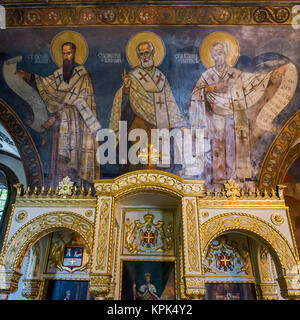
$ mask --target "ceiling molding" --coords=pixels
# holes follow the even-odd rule
[[[50,0],[46,4],[43,1],[42,4],[25,2],[18,6],[8,6],[5,8],[6,14],[6,28],[19,27],[35,27],[48,26],[59,27],[66,26],[70,27],[75,26],[110,26],[114,25],[121,26],[125,25],[140,26],[214,26],[218,25],[223,26],[246,25],[292,25],[293,20],[292,15],[293,4],[281,2],[280,3],[274,2],[263,3],[243,2],[234,3],[226,2],[213,3],[207,2],[156,2],[144,2],[140,3],[128,2],[107,2],[95,3],[59,2],[55,3]]]

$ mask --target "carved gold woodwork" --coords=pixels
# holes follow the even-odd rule
[[[259,286],[261,290],[263,299],[266,300],[277,300],[279,299],[278,294],[278,288],[276,284],[270,283],[272,284],[265,283],[264,284],[260,284]]]
[[[92,295],[96,297],[103,297],[110,293],[111,280],[112,278],[111,274],[99,274],[91,273],[90,276],[90,285],[89,290]]]
[[[284,222],[285,221],[283,216],[279,214],[272,214],[271,219],[271,220],[275,225],[279,225],[278,226],[283,224]]]
[[[292,241],[288,241],[278,229],[278,224],[282,219],[278,216],[272,220],[269,211],[275,209],[274,214],[280,214],[275,211],[279,209],[281,214],[285,221],[279,227],[290,226],[289,214],[283,215],[286,209],[283,194],[284,186],[266,190],[257,189],[253,191],[243,189],[232,179],[227,182],[220,191],[205,189],[203,181],[186,180],[171,174],[156,170],[141,170],[123,175],[114,179],[95,181],[96,196],[93,196],[91,190],[78,189],[68,181],[53,190],[49,188],[47,192],[44,187],[24,190],[20,184],[16,185],[17,191],[17,196],[5,238],[5,245],[1,253],[0,262],[3,267],[0,288],[2,293],[16,291],[21,264],[27,251],[39,239],[48,233],[64,228],[68,228],[80,234],[90,251],[92,263],[90,278],[90,292],[99,297],[111,298],[113,294],[114,284],[118,277],[112,281],[112,275],[116,273],[117,264],[115,260],[119,258],[114,251],[115,236],[114,227],[116,201],[130,194],[148,191],[167,194],[181,201],[181,216],[182,228],[180,236],[181,240],[180,263],[176,264],[180,267],[179,284],[181,289],[180,296],[184,298],[202,298],[205,294],[205,280],[204,273],[209,266],[204,266],[205,254],[211,241],[223,233],[231,231],[237,231],[250,234],[265,242],[267,247],[275,254],[275,262],[279,261],[278,268],[286,272],[280,283],[287,297],[296,297],[296,290],[291,288],[291,284],[286,283],[287,290],[284,289],[284,282],[289,280],[292,268],[299,260],[298,254],[295,250],[294,234],[290,234]],[[32,219],[30,207],[55,207],[69,206],[82,208],[82,213],[59,211],[44,213]],[[164,231],[165,247],[159,259],[163,259],[167,250],[174,250],[176,224],[165,224]],[[134,251],[133,228],[126,220],[123,226],[126,246]],[[228,212],[228,208],[240,210],[253,208],[269,209],[267,219],[246,213],[232,211]],[[25,209],[28,213],[27,221],[17,222],[13,214]],[[94,209],[98,209],[94,221],[92,217]],[[250,264],[245,263],[245,273]],[[223,213],[220,209],[227,208],[227,212]],[[265,287],[265,292],[272,289]],[[216,215],[215,209],[219,210]],[[14,233],[9,232],[16,229]]]
[[[21,278],[22,274],[12,269],[6,268],[4,265],[0,264],[0,293],[2,293],[7,294],[16,292],[18,288],[19,279]]]
[[[241,248],[239,248],[239,244],[235,241],[229,241],[226,236],[221,236],[214,240],[217,240],[217,244],[210,243],[206,253],[205,258],[208,264],[204,264],[204,273],[216,273],[214,274],[221,272],[212,265],[216,260],[215,256],[218,249],[223,254],[227,254],[228,249],[231,253],[232,257],[230,257],[231,262],[234,268],[233,270],[225,270],[228,268],[224,268],[223,273],[229,272],[233,272],[237,274],[241,274],[250,275],[250,263],[249,248],[244,244],[241,245]],[[233,265],[237,264],[237,266]]]
[[[268,255],[268,250],[264,247],[266,246],[260,246],[259,251],[259,259],[260,265],[259,263],[261,274],[261,278],[262,282],[271,282],[272,280],[270,267]]]
[[[111,199],[109,198],[103,198],[100,207],[100,212],[99,233],[97,243],[98,243],[97,247],[96,258],[95,270],[100,271],[104,271],[105,269],[107,258],[108,260],[107,254],[107,250],[109,243],[110,239],[108,238],[109,232],[109,220],[111,212]]]
[[[142,170],[128,173],[114,179],[102,180],[95,180],[95,188],[98,195],[111,195],[118,197],[133,190],[136,192],[139,190],[144,190],[148,189],[168,192],[180,196],[202,196],[204,191],[204,181],[200,180],[185,180],[178,176],[168,173],[156,170]]]
[[[258,262],[260,274],[260,282],[259,286],[261,290],[262,298],[265,300],[277,300],[279,299],[278,292],[278,285],[274,281],[272,278],[272,271],[274,272],[273,268],[272,267],[272,263],[269,258],[269,253],[267,249],[264,245],[261,245],[258,249]]]
[[[20,223],[24,222],[28,218],[28,214],[27,211],[23,210],[22,210],[18,212],[17,212],[15,216],[15,220]]]
[[[200,299],[204,297],[206,293],[205,282],[205,278],[200,276],[195,277],[191,276],[185,276],[184,278],[185,290],[185,294],[188,298],[193,299]]]
[[[186,217],[187,233],[186,235],[187,239],[188,260],[189,264],[189,269],[188,267],[189,272],[199,272],[200,270],[199,261],[198,242],[197,238],[196,213],[195,203],[194,203],[193,199],[186,199],[185,206]]]
[[[35,299],[37,298],[39,294],[42,281],[37,279],[27,279],[23,280],[22,296],[27,298],[30,299]]]
[[[85,216],[88,217],[88,218],[93,216],[93,210],[90,209],[85,211]]]
[[[77,207],[96,207],[96,197],[92,195],[92,189],[90,188],[87,190],[82,186],[80,190],[78,190],[72,181],[67,177],[61,183],[60,181],[60,186],[58,186],[53,190],[51,186],[46,190],[45,186],[42,186],[40,190],[36,187],[32,190],[29,185],[24,192],[24,188],[22,184],[15,184],[14,186],[17,190],[17,195],[15,203],[15,206],[22,207],[64,207],[68,206]]]
[[[241,196],[241,189],[239,184],[234,181],[236,180],[233,179],[229,179],[224,185],[225,193],[226,197],[234,199]]]
[[[157,253],[161,255],[173,254],[174,236],[173,224],[170,221],[166,227],[165,225],[165,221],[159,220],[155,224],[154,221],[155,216],[149,213],[142,216],[144,221],[137,219],[131,222],[130,218],[126,218],[124,225],[125,229],[125,236],[124,247],[128,250],[129,254],[153,254]],[[151,237],[152,232],[153,236]]]
[[[299,275],[288,275],[286,276],[277,277],[279,278],[277,280],[280,286],[281,290],[281,294],[283,298],[290,299],[294,299],[299,300],[300,298],[300,289],[299,285],[295,285],[295,279],[297,283],[299,280]]]
[[[77,214],[69,212],[51,212],[53,213],[44,214],[30,221],[19,229],[13,236],[1,254],[0,263],[4,264],[8,268],[15,268],[19,270],[22,262],[28,249],[40,238],[50,232],[63,228],[71,229],[79,233],[88,245],[91,252],[92,244],[93,228],[91,222]]]
[[[288,242],[278,230],[264,220],[249,214],[237,213],[231,213],[221,214],[209,220],[202,225],[202,231],[203,235],[202,240],[202,249],[206,252],[209,243],[218,235],[227,231],[234,230],[242,230],[258,236],[266,241],[276,253],[282,267],[286,270],[292,270],[293,266],[297,264],[298,257],[295,251]]]
[[[276,137],[268,151],[262,164],[258,181],[258,188],[274,188],[278,185],[282,183],[290,166],[294,161],[300,154],[300,144],[293,144],[298,140],[300,136],[300,110],[298,110],[285,124]]]

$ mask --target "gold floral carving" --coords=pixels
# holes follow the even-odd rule
[[[85,216],[88,217],[92,217],[93,215],[93,210],[90,209],[85,211]]]
[[[299,285],[295,286],[295,279],[297,280],[297,284],[299,280],[298,275],[288,275],[286,276],[282,276],[277,278],[278,283],[281,289],[281,296],[286,299],[295,299],[299,300],[300,298],[300,290]]]
[[[82,207],[96,207],[97,198],[92,195],[92,189],[90,188],[87,190],[83,187],[78,191],[75,185],[74,187],[72,182],[67,177],[56,187],[54,191],[51,186],[47,189],[43,186],[39,189],[36,187],[32,190],[29,185],[25,191],[22,184],[15,184],[14,186],[17,190],[17,195],[15,205],[21,207],[59,207],[63,206]]]
[[[263,238],[274,250],[281,264],[281,267],[291,271],[296,262],[296,254],[282,234],[270,224],[259,218],[248,214],[236,213],[227,213],[225,214],[219,215],[205,222],[202,226],[202,244],[203,252],[206,252],[207,247],[213,239],[222,233],[231,230],[244,230],[247,232],[256,234]]]
[[[58,195],[61,196],[71,196],[73,192],[74,184],[68,176],[63,179],[63,180],[59,182]]]
[[[20,268],[21,265],[27,251],[38,239],[50,232],[59,228],[68,228],[79,233],[85,241],[91,251],[92,246],[93,230],[93,226],[91,222],[77,214],[69,212],[53,212],[51,213],[44,214],[30,221],[16,232],[5,248],[2,254],[1,253],[0,263],[9,268]]]
[[[205,206],[251,206],[251,207],[264,205],[265,206],[285,206],[283,192],[285,185],[278,185],[276,189],[274,188],[263,188],[261,189],[257,188],[254,190],[241,188],[239,184],[233,179],[229,179],[222,187],[220,191],[215,187],[213,191],[208,188],[207,187],[204,193],[204,197],[201,199],[201,204]]]
[[[21,223],[25,221],[28,217],[28,212],[24,210],[20,210],[22,211],[17,212],[15,218],[15,220],[19,223]]]
[[[90,277],[90,284],[89,291],[93,296],[98,297],[105,296],[110,293],[111,280],[112,276],[109,274],[104,274],[106,275],[100,274],[91,274]]]
[[[229,179],[224,185],[226,196],[235,199],[235,198],[240,196],[241,192],[240,185],[237,183],[236,183],[234,179]]]
[[[109,233],[109,227],[110,207],[111,199],[107,198],[103,198],[100,207],[100,218],[98,230],[98,243],[97,247],[96,264],[95,269],[103,271],[105,269],[107,258],[107,250],[109,241],[108,237]]]
[[[27,298],[30,299],[34,299],[38,296],[40,291],[40,287],[42,282],[41,280],[33,279],[25,279],[27,280],[23,280],[22,296]]]
[[[98,195],[113,195],[117,197],[132,190],[146,189],[157,190],[165,190],[179,196],[203,196],[204,188],[204,181],[200,180],[196,181],[192,180],[185,180],[175,175],[157,170],[141,170],[128,173],[114,179],[106,180],[95,180],[95,188]]]
[[[271,220],[275,225],[279,225],[278,226],[283,224],[284,222],[285,221],[283,216],[279,214],[274,213],[274,214],[271,215]]]
[[[264,247],[266,246],[260,246],[259,253],[260,268],[261,272],[262,281],[265,282],[270,282],[272,281],[270,268],[268,256],[268,250]]]
[[[186,202],[186,206],[185,210],[186,214],[187,236],[188,262],[189,260],[189,271],[192,272],[192,271],[199,272],[200,268],[199,267],[199,263],[198,244],[197,237],[196,218],[196,214],[195,207],[193,199],[187,199]]]
[[[208,218],[209,216],[209,212],[208,211],[204,211],[203,213],[202,211],[202,217],[204,218]]]
[[[261,284],[258,286],[260,286],[262,294],[264,300],[278,300],[278,289],[276,284]]]
[[[185,285],[185,295],[189,297],[194,299],[194,298],[198,299],[204,296],[205,296],[206,291],[205,284],[205,279],[201,277],[191,277],[187,276],[189,277],[185,277],[184,281]]]

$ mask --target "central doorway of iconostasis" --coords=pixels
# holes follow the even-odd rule
[[[146,192],[130,195],[116,202],[116,225],[117,245],[114,269],[116,287],[114,291],[114,299],[127,300],[169,300],[178,299],[179,293],[179,278],[180,262],[179,257],[180,245],[180,201],[176,198],[162,193],[150,192]]]

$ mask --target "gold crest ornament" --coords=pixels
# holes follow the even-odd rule
[[[244,273],[249,276],[250,271],[249,262],[250,264],[249,255],[249,250],[246,244],[239,245],[236,241],[232,241],[228,240],[226,236],[221,236],[211,242],[208,248],[206,255],[206,259],[205,272],[208,272],[217,274],[221,272],[237,274]]]
[[[203,41],[199,51],[200,55],[200,58],[203,64],[204,65],[208,68],[214,66],[214,62],[212,57],[211,55],[210,48],[215,44],[219,42],[224,43],[227,45],[227,50],[226,63],[231,67],[235,65],[239,56],[239,47],[238,43],[234,37],[226,32],[214,32],[207,36]]]
[[[18,212],[15,217],[15,220],[20,223],[24,222],[28,217],[28,215],[27,211],[23,210],[22,210]]]
[[[174,238],[173,231],[173,227],[169,222],[169,224],[165,231],[165,221],[157,221],[157,223],[154,223],[155,216],[152,214],[147,214],[143,216],[144,222],[137,220],[131,223],[129,218],[126,219],[125,228],[126,228],[125,239],[125,247],[130,254],[136,254],[159,253],[167,253],[172,251],[173,247]]]
[[[140,61],[138,57],[136,49],[139,44],[145,42],[151,42],[155,50],[153,60],[154,60],[154,64],[156,67],[160,65],[163,60],[165,56],[165,52],[166,52],[164,43],[162,39],[156,34],[152,32],[142,32],[133,36],[128,42],[126,48],[126,55],[128,63],[130,64],[132,68],[133,68],[137,67],[140,63]]]
[[[282,215],[274,213],[274,214],[271,215],[271,220],[274,224],[279,226],[280,225],[284,223],[284,217]]]
[[[77,271],[81,271],[86,270],[90,261],[90,255],[87,251],[87,249],[81,238],[75,231],[70,241],[66,244],[65,244],[60,253],[59,263],[58,261],[57,268],[61,271],[66,271],[70,273],[73,273]]]
[[[88,46],[85,39],[84,39],[82,35],[77,32],[71,31],[64,31],[62,32],[57,34],[53,39],[51,45],[51,55],[53,60],[58,66],[62,66],[63,62],[62,53],[62,45],[67,42],[71,42],[75,44],[76,48],[75,62],[79,64],[84,64],[87,58],[88,54]]]

